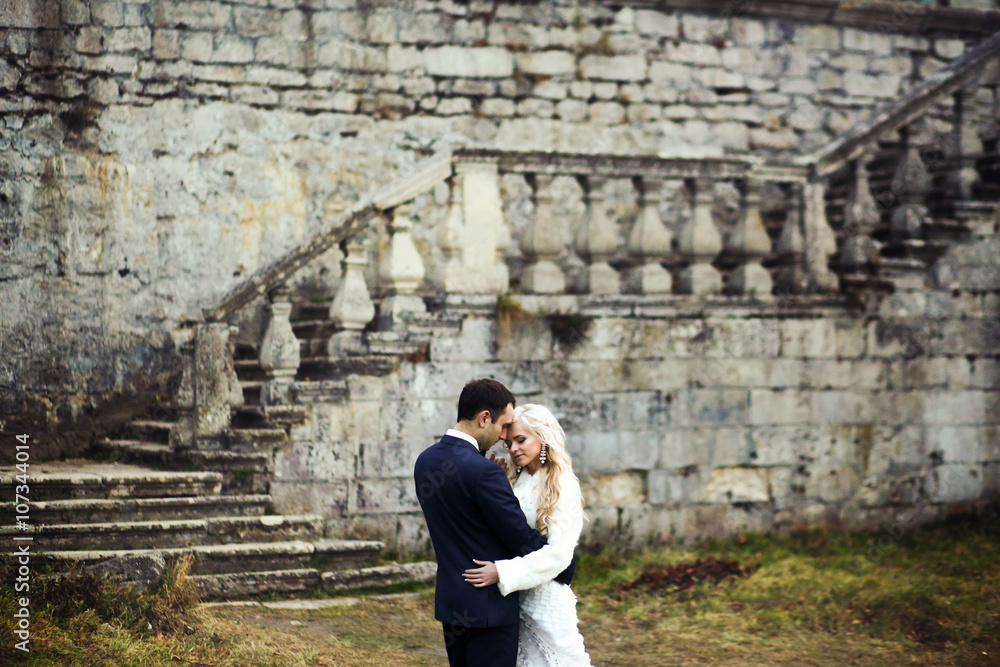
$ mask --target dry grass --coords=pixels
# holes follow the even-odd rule
[[[708,544],[695,549],[649,549],[634,553],[611,548],[582,556],[576,583],[582,632],[595,665],[647,666],[676,665],[991,665],[1000,663],[1000,532],[995,519],[913,529],[872,561],[864,557],[870,540],[880,535],[829,534],[816,531],[785,537],[747,536],[741,540]],[[439,624],[433,620],[433,592],[428,589],[411,596],[308,611],[273,610],[262,607],[190,607],[182,573],[145,601],[112,591],[90,596],[88,606],[48,598],[46,609],[33,608],[31,665],[372,665],[393,667],[447,664]],[[662,594],[621,588],[650,567],[673,565],[711,556],[760,566],[754,575]],[[115,616],[108,603],[122,604],[122,617]],[[6,596],[2,612],[10,618]],[[157,625],[143,629],[142,619]],[[9,633],[0,636],[9,647]]]

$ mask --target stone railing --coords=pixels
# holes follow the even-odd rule
[[[556,294],[569,292],[585,294],[748,294],[762,297],[774,293],[798,293],[836,288],[822,258],[836,250],[825,223],[810,212],[805,169],[769,163],[745,156],[718,158],[666,158],[463,149],[455,153],[456,175],[452,191],[468,190],[461,173],[489,174],[496,183],[489,186],[491,193],[499,188],[499,178],[509,175],[521,176],[530,191],[530,218],[518,234],[519,248],[525,262],[517,288],[523,293]],[[761,192],[768,184],[786,187],[791,202],[783,230],[774,244],[761,218]],[[739,194],[738,219],[725,234],[714,217],[715,189],[719,183],[731,184]],[[583,214],[578,219],[566,218],[565,201],[557,201],[553,188],[559,178],[576,181],[581,194]],[[608,195],[623,188],[633,188],[634,215],[616,218],[609,212]],[[668,209],[683,212],[687,222],[672,229],[661,216],[661,202],[669,196]],[[471,291],[463,276],[450,281],[447,272],[441,288],[447,293]],[[507,291],[507,267],[501,261],[494,272],[498,292]],[[500,228],[496,250],[504,251],[510,231]],[[449,216],[446,224],[460,228],[462,217]],[[491,216],[504,224],[502,212],[498,209]],[[572,241],[564,245],[565,232]],[[766,258],[771,269],[761,265]]]
[[[425,319],[427,296],[463,294],[499,295],[514,291],[530,294],[733,296],[764,300],[780,295],[839,292],[841,287],[866,287],[878,282],[877,268],[921,266],[947,224],[930,222],[927,198],[936,178],[956,213],[975,199],[982,139],[995,128],[979,128],[966,117],[973,90],[986,90],[995,107],[1000,104],[996,63],[1000,48],[1000,34],[975,48],[824,149],[790,164],[778,164],[747,156],[692,158],[515,151],[465,147],[428,159],[414,171],[359,202],[332,221],[318,228],[307,240],[232,289],[185,334],[188,369],[178,402],[191,427],[177,444],[213,443],[225,426],[229,406],[241,400],[228,348],[228,319],[253,300],[267,294],[271,313],[260,347],[260,363],[267,376],[260,398],[265,405],[285,403],[299,364],[299,345],[290,322],[292,304],[287,282],[295,271],[336,245],[342,252],[342,271],[328,315],[335,329],[325,349],[330,358],[366,352],[365,329],[404,332]],[[889,134],[900,132],[900,159],[892,172],[896,204],[889,213],[877,211],[868,169]],[[948,95],[954,97],[953,131],[932,169],[926,163],[924,121]],[[720,185],[735,193],[735,220],[717,220],[716,192]],[[782,220],[765,223],[761,205],[763,192],[782,194]],[[874,259],[882,249],[878,230],[888,216],[888,241],[900,246],[896,257]],[[519,178],[530,202],[518,208],[503,185]],[[579,206],[567,208],[556,184],[575,183]],[[608,205],[625,190],[629,206]],[[842,212],[833,226],[828,223],[827,210]],[[445,187],[448,196],[424,197],[426,193]],[[512,210],[523,210],[527,219],[512,220]],[[437,205],[439,215],[425,214]]]
[[[181,424],[171,431],[171,444],[176,448],[219,448],[223,443],[230,424],[230,409],[241,404],[243,397],[233,364],[234,328],[226,322],[248,303],[266,294],[270,312],[259,350],[259,362],[267,378],[261,389],[261,402],[266,405],[285,403],[299,363],[299,344],[290,325],[292,306],[287,280],[304,265],[339,244],[344,256],[344,271],[329,317],[343,330],[330,344],[356,349],[361,330],[374,316],[375,310],[359,266],[366,264],[358,238],[378,216],[390,216],[393,240],[381,273],[393,289],[398,309],[417,309],[413,290],[423,277],[423,269],[408,232],[409,226],[405,217],[406,203],[452,175],[451,155],[439,154],[424,161],[416,169],[367,196],[333,220],[318,227],[309,238],[231,289],[214,307],[206,308],[174,333],[183,364],[182,379],[174,402]],[[392,298],[383,301],[383,309],[394,307]]]
[[[891,289],[891,277],[922,270],[946,249],[948,240],[966,231],[963,222],[995,207],[997,192],[984,188],[977,164],[996,162],[1000,125],[1000,33],[995,34],[872,115],[837,140],[795,163],[810,170],[809,182],[814,190],[827,192],[825,198],[841,244],[834,265],[845,289]]]

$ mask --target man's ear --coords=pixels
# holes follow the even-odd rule
[[[490,413],[488,410],[484,410],[479,413],[477,421],[479,428],[484,428],[492,423],[492,418]]]

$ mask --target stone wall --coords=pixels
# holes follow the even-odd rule
[[[277,455],[272,494],[284,511],[323,511],[334,534],[375,537],[411,547],[429,544],[411,476],[414,458],[454,423],[457,397],[467,379],[489,375],[507,383],[521,401],[550,405],[565,428],[591,520],[584,541],[684,540],[738,532],[821,525],[840,527],[908,526],[1000,498],[1000,238],[994,213],[972,222],[973,237],[955,244],[933,269],[898,278],[895,294],[851,305],[841,297],[758,299],[740,297],[518,296],[503,306],[498,320],[486,299],[452,298],[445,309],[466,314],[460,335],[433,338],[428,361],[405,362],[387,376],[349,376],[347,398],[311,402],[308,422],[296,431],[294,444]]]
[[[463,141],[518,148],[632,152],[796,154],[827,142],[879,103],[906,89],[910,75],[925,76],[958,55],[980,35],[953,31],[926,37],[885,27],[859,28],[669,10],[612,9],[600,3],[501,3],[416,0],[392,5],[312,0],[150,0],[22,0],[0,6],[0,274],[0,416],[10,428],[43,430],[36,456],[78,453],[96,430],[110,429],[156,394],[168,394],[177,377],[172,331],[242,278],[301,240],[314,224],[344,209],[364,190],[407,168],[420,148]],[[335,252],[300,275],[299,288],[329,294],[338,274]]]

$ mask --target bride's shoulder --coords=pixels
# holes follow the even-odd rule
[[[559,483],[561,491],[572,493],[579,495],[581,492],[580,484],[576,476],[572,470],[563,470],[559,477]]]

